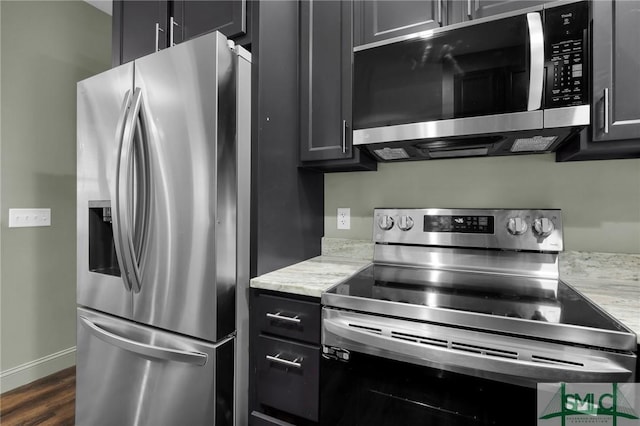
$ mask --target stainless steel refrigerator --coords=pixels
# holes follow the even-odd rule
[[[249,276],[250,122],[250,55],[240,47],[232,47],[220,33],[212,33],[136,60],[77,83],[77,169],[78,181],[77,204],[77,371],[76,416],[77,425],[224,425],[242,422],[246,389],[247,326],[248,320],[246,297]]]

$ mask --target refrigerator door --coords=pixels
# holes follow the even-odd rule
[[[80,82],[77,86],[77,298],[78,304],[127,318],[132,316],[132,292],[122,278],[114,241],[118,239],[111,215],[117,164],[133,87],[133,64],[126,64]]]
[[[223,340],[217,344],[210,344],[182,336],[160,331],[102,314],[79,308],[77,312],[76,424],[80,426],[121,425],[151,425],[155,426],[194,425],[231,425],[233,421],[233,364],[234,342],[232,338]]]
[[[142,58],[135,62],[134,88],[141,93],[140,115],[145,149],[148,153],[150,207],[145,226],[145,246],[137,262],[140,273],[140,288],[134,288],[134,321],[212,341],[217,341],[235,330],[236,234],[236,181],[235,80],[233,70],[233,55],[223,35],[212,33]]]

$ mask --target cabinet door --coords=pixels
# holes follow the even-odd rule
[[[423,0],[419,1],[411,0],[396,1],[392,0],[358,1],[356,20],[360,20],[360,25],[355,25],[359,32],[356,36],[356,44],[361,45],[435,28],[441,26],[446,12],[444,8],[446,7],[444,0]]]
[[[463,6],[464,10],[462,10],[463,15],[461,21],[472,19],[477,19],[536,6],[546,3],[554,0],[466,0],[462,1],[453,1],[457,7]]]
[[[640,138],[640,63],[638,56],[640,41],[640,9],[638,1],[608,1],[592,1],[593,13],[593,73],[592,128],[594,141],[633,139]]]
[[[351,103],[351,68],[352,48],[351,26],[352,2],[311,0],[300,3],[301,33],[300,101],[301,109],[301,144],[300,157],[302,161],[326,160],[348,158],[352,157],[352,149],[350,141],[351,127],[350,107]]]
[[[113,56],[112,61],[114,66],[130,61],[161,49],[167,47],[167,29],[168,1],[133,1],[114,1],[114,12],[112,29],[113,33]]]
[[[184,1],[180,0],[178,1],[173,1],[173,15],[175,24],[174,31],[174,43],[188,40],[202,34],[213,31],[219,31],[229,38],[234,38],[246,34],[246,10],[247,4],[246,0],[212,1]]]

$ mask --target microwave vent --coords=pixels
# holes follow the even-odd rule
[[[409,155],[404,148],[385,148],[379,149],[374,150],[375,154],[380,158],[384,160],[395,160],[408,159]]]
[[[520,138],[516,139],[512,146],[510,150],[512,152],[535,152],[546,151],[555,141],[559,137],[555,136],[550,136],[546,137],[542,136],[536,136],[528,138]]]
[[[478,148],[461,149],[447,150],[433,151],[429,151],[429,156],[434,159],[443,158],[470,157],[468,156],[486,156],[489,150],[487,147],[480,147]]]

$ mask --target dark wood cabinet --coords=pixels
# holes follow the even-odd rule
[[[112,33],[112,65],[116,66],[125,63],[167,47],[167,26],[169,14],[169,1],[129,1],[115,0],[113,4]]]
[[[537,6],[555,0],[465,0],[463,1],[451,1],[449,8],[449,24],[487,17]]]
[[[226,1],[212,0],[189,1],[181,0],[168,1],[150,0],[114,0],[113,5],[112,44],[112,65],[116,66],[162,49],[208,32],[218,30],[239,44],[246,45],[250,43],[249,28],[249,18],[252,2],[245,0],[230,0]]]
[[[352,146],[351,105],[352,87],[352,27],[353,3],[346,1],[309,0],[300,3],[300,153],[301,162],[304,167],[323,171],[376,170],[377,164],[367,154]]]
[[[593,25],[593,97],[592,136],[594,141],[604,141],[634,139],[640,138],[640,48],[640,9],[638,1],[609,1],[592,1]]]
[[[247,34],[249,25],[247,18],[250,4],[247,0],[215,1],[204,1],[200,0],[192,1],[181,0],[172,2],[174,19],[178,26],[175,43],[178,43],[215,30],[219,31],[229,38],[235,40]]]
[[[356,46],[375,42],[440,27],[445,24],[447,2],[440,0],[403,0],[399,1],[389,0],[378,0],[374,1],[364,0],[354,2],[354,37]]]
[[[602,0],[592,2],[593,29],[592,34],[592,108],[591,126],[561,147],[556,156],[556,161],[566,161],[635,158],[640,157],[640,62],[638,58],[638,41],[640,37],[640,11],[636,2]]]
[[[252,425],[271,424],[314,424],[319,420],[320,388],[320,365],[321,349],[320,344],[321,314],[320,299],[252,288],[250,292],[250,408]]]

